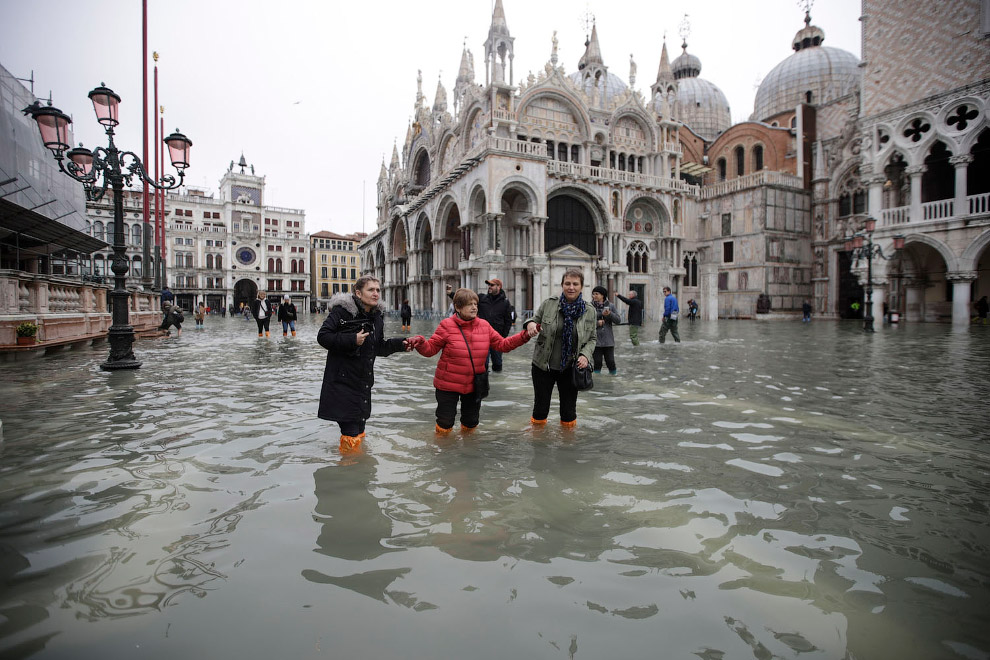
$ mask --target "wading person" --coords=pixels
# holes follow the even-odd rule
[[[207,311],[204,303],[200,302],[197,307],[194,313],[194,317],[195,323],[197,329],[202,329],[204,326],[204,322]]]
[[[174,326],[177,331],[176,336],[181,336],[181,327],[184,317],[182,310],[178,306],[166,301],[163,305],[164,318],[158,329],[166,334],[170,334],[169,327]]]
[[[487,280],[488,292],[480,296],[478,303],[478,316],[489,323],[501,337],[507,337],[512,326],[514,311],[513,307],[507,298],[502,288],[502,283],[500,279],[494,278],[491,280]],[[487,371],[490,360],[492,372],[502,372],[502,356],[499,350],[492,348],[486,353],[485,366]]]
[[[411,340],[417,351],[426,358],[442,352],[436,369],[433,383],[436,389],[436,432],[442,434],[449,432],[454,424],[458,402],[461,408],[461,428],[466,431],[474,429],[479,424],[481,403],[476,387],[476,375],[483,375],[483,380],[487,381],[485,362],[490,349],[502,352],[508,352],[526,343],[530,337],[524,330],[506,339],[479,315],[479,297],[474,291],[462,288],[456,291],[453,301],[455,313],[441,321],[434,333],[428,340],[419,335]]]
[[[401,306],[400,311],[402,326],[402,331],[406,332],[411,330],[411,323],[412,311],[408,299],[404,299]]]
[[[358,279],[351,293],[338,293],[331,298],[329,314],[318,332],[317,342],[328,351],[321,392],[318,417],[338,424],[341,432],[340,447],[342,452],[357,450],[365,436],[365,425],[371,414],[371,390],[374,383],[374,365],[376,357],[383,357],[399,351],[412,349],[416,342],[399,338],[388,339],[384,337],[384,307],[380,302],[380,282],[376,278],[365,276]]]
[[[562,294],[545,299],[533,317],[524,321],[523,328],[531,338],[538,335],[532,362],[532,379],[534,391],[534,404],[531,419],[533,426],[547,423],[553,389],[557,386],[561,424],[566,427],[576,427],[576,404],[578,392],[572,380],[572,368],[575,364],[582,369],[587,368],[592,358],[596,344],[596,316],[594,307],[583,300],[581,291],[585,282],[581,270],[570,269],[565,272],[561,282]]]
[[[628,298],[616,293],[616,297],[630,307],[627,316],[627,320],[629,327],[629,336],[632,344],[635,346],[639,345],[639,340],[638,333],[643,320],[643,302],[638,298],[636,290],[629,290]]]
[[[663,292],[665,296],[663,318],[659,334],[659,343],[665,343],[666,334],[669,330],[676,343],[680,343],[678,328],[679,306],[676,298],[672,293],[670,287],[664,287]]]
[[[614,355],[614,349],[615,343],[614,339],[613,324],[621,324],[621,317],[617,309],[607,298],[607,290],[601,286],[595,286],[592,293],[592,301],[596,314],[596,344],[593,355],[593,373],[600,373],[602,368],[603,360],[609,371],[609,375],[617,375],[617,370]]]
[[[251,311],[256,321],[258,328],[258,337],[270,336],[270,324],[272,313],[271,303],[267,299],[266,291],[259,291],[257,297],[252,303]]]
[[[285,293],[282,303],[279,307],[277,314],[277,318],[282,325],[283,331],[283,337],[286,337],[290,330],[293,337],[296,337],[296,330],[295,323],[297,319],[297,310],[289,295]]]

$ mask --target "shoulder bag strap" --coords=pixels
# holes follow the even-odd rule
[[[480,372],[475,372],[473,360],[473,356],[470,347],[470,345],[462,328],[459,324],[458,329],[462,335],[464,339],[469,355],[469,359],[471,360],[472,368],[472,373],[476,374]]]

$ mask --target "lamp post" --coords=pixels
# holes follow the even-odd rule
[[[864,332],[875,332],[872,308],[872,296],[873,292],[872,277],[872,262],[874,257],[889,260],[892,256],[885,255],[880,245],[873,243],[872,236],[875,229],[876,221],[873,217],[866,217],[863,232],[858,232],[847,238],[845,242],[845,250],[851,253],[852,258],[857,260],[865,257],[867,261],[866,306],[864,321]],[[895,235],[893,239],[893,248],[895,252],[903,248],[905,240],[903,235]]]
[[[187,137],[177,131],[163,139],[169,150],[171,161],[178,173],[178,181],[170,175],[163,175],[158,182],[149,177],[139,157],[132,152],[119,150],[114,141],[114,128],[118,123],[119,95],[102,84],[89,93],[99,123],[104,127],[108,140],[108,146],[89,150],[81,145],[70,150],[67,140],[70,118],[52,105],[50,99],[46,107],[37,101],[23,111],[37,121],[44,146],[51,150],[62,172],[82,183],[88,200],[95,201],[101,200],[109,187],[113,192],[114,223],[112,271],[114,275],[115,287],[111,294],[112,305],[112,324],[108,332],[110,351],[107,360],[100,365],[103,370],[136,369],[142,365],[135,357],[132,348],[134,333],[128,318],[129,295],[126,289],[126,276],[129,269],[126,254],[124,230],[123,195],[124,184],[131,185],[134,176],[161,190],[172,190],[182,185],[192,143]]]

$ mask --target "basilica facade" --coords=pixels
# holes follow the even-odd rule
[[[496,1],[477,81],[473,53],[465,47],[451,94],[440,82],[429,106],[419,79],[413,121],[378,176],[378,226],[360,245],[362,269],[382,279],[386,303],[395,309],[407,298],[415,310],[443,311],[445,284],[483,290],[485,280],[498,277],[518,310],[530,310],[555,293],[564,269],[582,269],[587,287],[602,284],[612,292],[639,291],[650,319],[659,318],[662,286],[670,285],[682,300],[696,298],[706,319],[790,315],[809,299],[820,316],[843,317],[861,312],[867,275],[864,260],[845,240],[878,222],[867,239],[885,251],[872,262],[873,302],[902,311],[906,320],[961,320],[971,301],[990,292],[987,264],[990,218],[987,156],[990,73],[985,20],[979,0],[954,0],[911,12],[891,0],[865,0],[862,8],[864,59],[824,44],[825,34],[807,18],[790,43],[793,51],[761,82],[750,120],[732,125],[727,100],[716,84],[701,78],[701,60],[684,44],[672,62],[665,44],[648,94],[636,90],[637,65],[630,59],[626,81],[608,69],[594,27],[572,72],[558,61],[556,33],[544,69],[519,80],[514,69],[514,44],[501,0]],[[929,46],[921,52],[900,53],[913,34]],[[905,248],[893,250],[893,236],[905,237]]]

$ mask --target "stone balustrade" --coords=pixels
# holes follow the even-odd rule
[[[32,322],[38,326],[37,342],[34,346],[58,345],[103,338],[112,324],[112,316],[108,306],[108,295],[111,285],[12,270],[0,270],[0,349],[16,345],[16,327],[23,322]],[[128,319],[136,332],[152,331],[161,321],[159,297],[151,291],[131,290]]]

